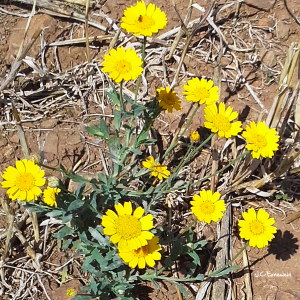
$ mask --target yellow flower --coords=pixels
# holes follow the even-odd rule
[[[153,157],[151,156],[149,156],[146,160],[142,162],[143,167],[151,170],[151,176],[157,177],[159,180],[163,180],[163,178],[167,178],[170,176],[170,172],[167,169],[167,167],[158,163],[155,164],[155,161]]]
[[[173,112],[173,108],[178,111],[179,110],[181,110],[181,105],[180,107],[181,101],[176,95],[175,92],[168,87],[164,88],[161,88],[156,90],[158,94],[157,99],[159,101],[159,105],[162,109],[167,110],[168,110],[169,114]]]
[[[222,102],[220,102],[218,109],[215,103],[205,107],[204,111],[205,115],[206,122],[204,122],[204,126],[209,129],[214,133],[218,133],[218,136],[221,137],[230,138],[231,136],[235,136],[242,131],[241,125],[243,124],[239,121],[230,123],[239,116],[237,112],[232,112],[233,108],[229,107],[225,110],[225,104]]]
[[[268,245],[268,242],[272,240],[275,236],[274,235],[277,231],[276,227],[272,226],[275,222],[274,218],[269,218],[269,214],[263,209],[259,209],[259,210],[256,216],[255,209],[251,208],[242,214],[244,220],[239,220],[238,224],[240,227],[240,237],[246,239],[244,240],[249,240],[249,246],[254,247],[262,248]]]
[[[75,297],[77,293],[75,289],[68,289],[67,292],[67,297],[70,298],[74,298]]]
[[[45,203],[50,206],[54,206],[57,207],[56,198],[56,194],[57,196],[60,191],[62,191],[58,188],[54,188],[48,187],[47,188],[43,193],[43,199],[44,203]]]
[[[127,48],[126,52],[123,47],[118,47],[120,48],[110,50],[109,55],[104,55],[104,58],[102,72],[110,73],[108,78],[112,78],[116,83],[120,83],[123,80],[127,81],[134,80],[140,76],[143,70],[141,66],[142,66],[142,61],[135,51],[134,49]]]
[[[252,121],[249,126],[247,125],[245,130],[242,134],[248,144],[246,147],[247,150],[252,151],[252,156],[257,159],[261,156],[264,157],[273,158],[274,152],[278,150],[278,146],[279,137],[277,134],[275,129],[270,129],[266,126],[264,121],[262,122],[258,122],[257,125]]]
[[[157,236],[155,236],[150,240],[149,240],[147,245],[141,247],[135,250],[134,250],[127,248],[123,248],[119,249],[119,255],[122,260],[126,263],[128,263],[130,268],[135,268],[137,265],[139,269],[143,269],[146,267],[146,263],[149,267],[154,267],[155,263],[155,260],[159,260],[161,259],[161,255],[158,251],[162,250],[161,249],[161,245],[157,243],[159,240]]]
[[[198,78],[194,78],[188,81],[187,80],[187,85],[182,86],[186,92],[182,92],[186,97],[187,102],[188,101],[195,102],[199,102],[199,104],[204,104],[208,105],[218,101],[219,99],[218,88],[217,86],[213,86],[213,81],[209,80],[208,81],[203,78],[202,77],[200,81]]]
[[[114,244],[118,244],[118,248],[129,248],[135,250],[143,246],[147,245],[147,241],[151,239],[154,235],[150,231],[153,227],[153,216],[149,214],[143,217],[144,211],[141,207],[136,208],[132,216],[132,206],[131,202],[125,202],[124,206],[119,203],[115,205],[115,209],[117,212],[117,214],[113,211],[109,209],[106,211],[106,215],[102,216],[102,226],[104,227],[103,232],[106,235],[111,236],[110,241]]]
[[[220,196],[221,196],[219,192],[215,192],[214,194],[209,190],[207,191],[203,190],[201,191],[200,192],[200,196],[196,194],[193,197],[193,201],[190,202],[192,206],[191,209],[192,212],[196,217],[199,221],[204,221],[204,222],[209,224],[211,221],[216,222],[223,217],[223,213],[226,209],[224,200],[219,200]]]
[[[190,133],[190,138],[192,142],[198,142],[200,140],[200,136],[198,132],[196,131],[194,131]]]
[[[165,28],[167,23],[167,19],[166,14],[159,9],[156,5],[151,3],[146,7],[144,1],[138,1],[135,6],[131,6],[124,11],[124,15],[122,18],[121,28],[125,29],[128,33],[132,33],[137,36],[143,35],[144,36],[152,36],[153,33],[157,33],[161,29]]]
[[[43,186],[45,183],[44,175],[44,171],[39,168],[33,161],[24,159],[20,161],[16,161],[16,168],[9,166],[4,172],[2,176],[4,180],[1,184],[4,189],[8,188],[7,193],[10,199],[15,200],[18,198],[22,201],[25,200],[29,201],[33,200],[37,200],[37,198],[42,192],[39,187]]]

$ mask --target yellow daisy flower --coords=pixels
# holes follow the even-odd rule
[[[193,197],[193,201],[190,202],[192,206],[191,209],[192,212],[196,217],[199,221],[204,221],[204,222],[209,224],[211,221],[216,222],[223,217],[223,213],[226,209],[224,200],[219,200],[221,196],[219,192],[215,192],[213,195],[209,189],[208,191],[202,190],[201,192],[200,190],[200,195],[195,194]]]
[[[143,269],[146,267],[146,263],[149,267],[154,267],[155,263],[155,260],[159,260],[161,259],[161,255],[158,251],[162,249],[160,244],[158,244],[159,238],[155,236],[150,240],[149,240],[147,245],[141,247],[135,250],[134,250],[127,248],[123,248],[119,249],[119,255],[122,260],[126,263],[128,263],[130,268],[135,268],[137,265],[139,269]]]
[[[199,104],[204,104],[208,105],[218,101],[219,99],[218,88],[217,86],[213,86],[213,81],[202,78],[199,81],[199,78],[191,78],[193,79],[187,81],[187,85],[182,86],[186,92],[183,92],[187,101],[195,102],[199,102]]]
[[[237,112],[232,112],[233,108],[229,107],[225,110],[225,105],[222,101],[217,109],[217,104],[214,103],[208,106],[206,106],[204,110],[205,116],[204,116],[207,122],[204,122],[204,126],[209,129],[214,133],[218,133],[218,136],[221,137],[230,138],[231,136],[235,136],[242,131],[241,125],[243,124],[239,121],[230,123],[239,116]]]
[[[274,218],[269,218],[269,214],[263,209],[259,209],[259,210],[256,216],[255,209],[251,208],[247,211],[242,214],[244,220],[239,220],[238,224],[240,228],[240,234],[239,232],[240,237],[246,239],[244,240],[249,240],[249,245],[252,247],[262,248],[268,246],[268,242],[272,240],[275,236],[274,235],[277,231],[276,227],[272,226],[275,222]]]
[[[68,289],[67,292],[67,297],[70,298],[74,298],[77,294],[76,290],[74,289]]]
[[[147,7],[143,1],[138,1],[135,6],[131,6],[124,11],[124,15],[122,18],[121,28],[125,29],[128,33],[132,33],[137,36],[144,35],[142,36],[147,36],[151,37],[153,33],[157,33],[161,29],[165,28],[167,23],[167,19],[166,14],[159,9],[156,5],[151,3]]]
[[[200,140],[200,136],[198,132],[199,131],[194,131],[190,133],[190,138],[192,142],[198,142]]]
[[[170,173],[167,169],[167,167],[158,163],[155,164],[155,161],[153,157],[151,156],[149,156],[146,160],[142,162],[143,167],[151,170],[151,176],[157,177],[159,180],[163,180],[163,178],[167,179],[170,175]]]
[[[45,183],[44,174],[44,170],[40,170],[39,166],[30,160],[24,159],[20,161],[16,161],[16,168],[9,166],[4,172],[2,177],[5,181],[1,182],[2,188],[7,189],[7,193],[10,199],[15,200],[18,198],[22,201],[26,200],[28,201],[37,200],[37,198],[42,192],[39,187],[43,186]]]
[[[275,129],[269,129],[269,127],[265,125],[265,122],[258,122],[257,125],[252,121],[249,126],[247,125],[245,130],[242,134],[248,144],[246,147],[247,150],[252,151],[252,156],[257,159],[261,156],[271,158],[274,156],[274,151],[278,150],[279,144],[278,146],[279,137],[277,134]]]
[[[54,206],[57,207],[56,199],[56,195],[58,195],[59,194],[61,190],[59,188],[55,188],[47,187],[47,188],[43,193],[43,199],[44,203],[45,203],[50,206]]]
[[[158,94],[157,97],[158,102],[159,100],[159,105],[162,109],[167,110],[168,110],[169,114],[173,112],[173,108],[178,111],[181,110],[181,105],[180,107],[181,101],[178,97],[177,97],[175,92],[168,87],[164,88],[161,88],[156,90]]]
[[[114,244],[118,244],[118,248],[129,248],[135,250],[143,246],[147,245],[147,241],[151,239],[154,235],[150,231],[153,227],[153,216],[149,214],[143,217],[144,209],[140,207],[136,208],[132,216],[132,206],[131,202],[125,202],[123,207],[119,202],[115,207],[117,214],[113,211],[109,209],[106,211],[106,215],[103,215],[102,219],[103,233],[106,235],[111,236],[110,241]]]
[[[120,48],[110,50],[109,55],[104,55],[104,58],[102,72],[110,73],[109,78],[113,79],[116,83],[120,83],[123,80],[127,81],[134,80],[140,76],[143,70],[142,65],[142,61],[135,51],[134,49],[127,48],[127,51],[122,47],[118,47]]]

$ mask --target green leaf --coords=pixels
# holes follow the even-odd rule
[[[115,136],[110,136],[108,140],[107,139],[107,143],[111,157],[112,161],[115,163],[119,162],[118,161],[118,155],[117,155],[120,144],[120,140],[119,137]]]
[[[98,288],[97,289],[98,285],[94,279],[93,275],[92,277],[91,275],[90,281],[90,285],[91,291],[95,294],[97,294]]]
[[[172,281],[177,287],[182,295],[187,299],[188,298],[188,294],[184,287],[179,283],[178,283],[174,281]]]
[[[105,137],[103,133],[99,128],[98,126],[92,125],[94,126],[86,127],[85,129],[87,132],[93,135],[98,137],[105,138]]]
[[[121,112],[117,110],[114,110],[114,126],[116,131],[119,131],[120,130],[121,122]]]
[[[203,240],[200,241],[194,244],[194,250],[202,250],[202,249],[207,243],[207,241]]]
[[[70,245],[72,243],[72,239],[66,239],[68,240],[64,240],[62,245],[62,249],[66,250]]]
[[[201,266],[200,260],[199,257],[195,251],[192,252],[186,254],[188,254],[192,258],[194,263],[200,266]]]
[[[133,104],[133,100],[126,94],[123,94],[123,97],[125,101],[131,104]]]
[[[63,211],[58,210],[54,210],[52,211],[47,213],[46,216],[56,218],[54,217],[58,217],[62,215],[63,213]]]
[[[156,143],[157,140],[155,139],[146,139],[142,140],[139,140],[139,144],[137,145],[141,146],[144,145],[148,145]],[[148,131],[147,134],[148,136]]]
[[[90,229],[88,229],[92,236],[99,244],[99,245],[103,246],[107,246],[111,244],[109,240],[104,237],[97,229],[90,227],[88,228]]]
[[[120,103],[119,96],[116,92],[115,88],[114,88],[113,84],[110,84],[110,88],[106,90],[106,94],[120,109]]]
[[[67,275],[68,267],[64,267],[61,273],[62,278],[61,281],[63,283],[65,283],[68,278],[68,273]]]
[[[241,267],[237,266],[234,266],[230,267],[225,269],[225,270],[218,272],[218,270],[210,274],[209,277],[220,277],[226,275],[239,269]]]
[[[67,226],[64,226],[58,233],[54,233],[53,236],[57,238],[59,240],[63,239],[65,237],[70,234],[73,230],[73,229]]]
[[[134,117],[136,117],[142,114],[143,112],[146,108],[144,105],[138,104],[133,104],[131,108],[133,112]]]
[[[106,139],[110,138],[109,137],[109,131],[107,126],[104,120],[102,118],[100,121],[99,127],[100,125],[100,130],[103,134]]]
[[[78,295],[80,294],[76,295],[73,299],[74,300],[91,300],[95,297],[88,295]]]
[[[107,184],[107,180],[106,176],[102,173],[99,172],[98,175],[98,179],[101,183],[106,184]]]
[[[75,210],[83,206],[85,202],[81,200],[76,200],[72,202],[71,203],[68,208],[67,211],[70,211]]]

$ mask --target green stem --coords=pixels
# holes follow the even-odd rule
[[[216,133],[212,133],[208,138],[193,151],[188,158],[189,159],[196,153],[201,149],[202,149],[203,146],[210,141],[215,134]]]
[[[186,125],[184,130],[181,135],[177,137],[178,138],[174,141],[175,142],[171,144],[164,154],[162,158],[165,158],[174,147],[176,147],[176,146],[178,142],[182,137],[183,136],[190,125],[193,119],[193,118],[195,115],[200,106],[198,102],[197,105],[189,119]]]
[[[143,280],[151,281],[154,280],[163,280],[171,282],[186,282],[195,281],[199,281],[199,278],[195,277],[193,278],[181,279],[170,277],[161,276],[157,276],[153,274],[150,275],[146,274],[144,275],[138,276]]]
[[[144,68],[145,62],[144,63],[145,56],[146,41],[146,37],[145,35],[143,40],[142,47],[142,61],[143,63],[142,65]],[[140,86],[142,75],[140,75],[137,81],[136,89],[135,93],[134,104],[136,104],[137,100],[138,91]]]
[[[210,141],[214,135],[214,133],[212,133],[208,138],[190,153],[189,154],[192,145],[194,144],[192,143],[185,155],[176,169],[174,173],[173,175],[172,173],[172,177],[176,177],[177,174],[182,168],[193,156],[196,153],[201,149],[202,149],[204,145]]]
[[[218,171],[213,174],[210,175],[197,181],[190,185],[193,186],[198,185],[198,184],[211,178],[221,173],[228,168],[238,160],[243,157],[250,153],[250,151],[246,151],[240,155],[235,159],[231,160],[227,165]],[[160,190],[159,193],[168,193],[187,188],[188,184],[183,186],[182,186],[175,189],[171,189],[163,191]],[[154,192],[155,194],[155,191]]]
[[[232,264],[237,258],[246,248],[249,244],[249,240],[234,257],[220,269],[214,272],[213,272],[207,276],[207,278],[216,277],[218,277],[218,274],[224,270]]]
[[[191,144],[190,144],[188,149],[183,158],[180,162],[176,168],[174,172],[171,176],[173,177],[171,178],[175,178],[185,164],[186,163],[186,159],[190,153],[190,150],[191,152],[193,145],[194,147],[194,143],[192,141]]]
[[[121,112],[122,112],[126,111],[124,110],[123,95],[122,96],[123,90],[122,92],[123,88],[122,89],[123,85],[123,79],[120,83],[120,104]]]

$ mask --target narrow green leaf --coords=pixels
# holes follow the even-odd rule
[[[88,229],[91,234],[96,241],[100,244],[98,245],[105,246],[110,245],[110,241],[103,236],[97,229],[90,227],[88,228],[90,229]]]
[[[104,137],[104,138],[108,139],[109,137],[109,131],[107,126],[104,120],[102,118],[100,121],[99,128],[100,126],[100,131],[103,133]]]
[[[176,285],[180,292],[184,297],[185,298],[187,299],[188,298],[188,294],[184,287],[179,283],[178,283],[174,281],[172,282]]]
[[[67,275],[68,267],[64,267],[61,273],[62,279],[61,277],[61,282],[64,283],[65,283],[68,278],[68,273]]]
[[[114,110],[114,126],[116,131],[119,131],[120,130],[121,122],[121,112],[117,110]]]
[[[218,272],[218,270],[210,274],[209,277],[220,277],[226,275],[239,269],[241,267],[237,266],[234,266],[230,267],[225,269],[225,270]]]
[[[120,109],[120,101],[119,96],[116,92],[115,88],[114,87],[112,83],[110,87],[110,88],[106,90],[106,94]]]
[[[201,265],[199,257],[195,251],[188,253],[187,254],[192,257],[194,263],[197,265],[201,266]]]

